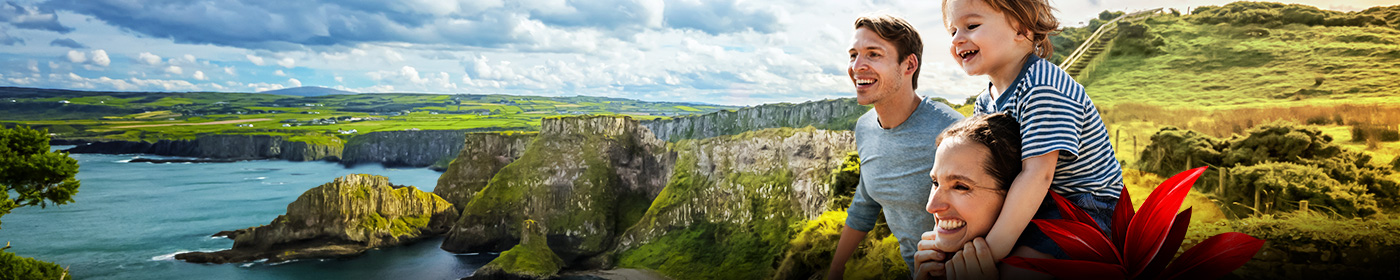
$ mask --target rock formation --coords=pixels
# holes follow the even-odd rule
[[[479,132],[477,133],[467,133],[463,146],[457,157],[447,167],[439,178],[438,183],[433,192],[454,205],[459,213],[469,203],[477,192],[484,188],[490,180],[499,170],[522,156],[526,147],[537,133],[489,132]]]
[[[232,249],[215,252],[194,252],[175,255],[176,259],[200,263],[247,262],[260,259],[275,261],[309,258],[343,257],[357,255],[369,249],[396,245],[438,235],[447,230],[456,213],[448,202],[430,193],[419,191],[416,187],[391,185],[386,177],[363,174],[354,174],[339,178],[332,182],[308,190],[287,207],[287,214],[278,216],[269,225],[218,233],[235,241]]]
[[[568,264],[582,263],[580,267],[596,267],[606,263],[607,257],[590,259],[613,248],[614,237],[636,221],[664,186],[675,156],[667,150],[666,143],[655,138],[648,129],[629,117],[600,116],[549,117],[543,120],[541,132],[533,140],[520,158],[500,169],[489,182],[467,205],[441,247],[450,252],[493,252],[505,250],[519,243],[522,223],[529,218],[548,225],[545,236],[554,252]]]
[[[676,141],[684,139],[700,139],[726,135],[733,135],[749,131],[781,127],[800,128],[810,126],[820,129],[835,130],[851,130],[857,119],[870,108],[856,104],[855,98],[814,101],[797,104],[780,103],[744,108],[733,111],[724,110],[708,114],[642,121],[642,124],[652,130],[658,138],[669,141]]]
[[[489,263],[475,271],[468,279],[547,279],[555,277],[565,264],[562,259],[555,254],[548,245],[545,237],[546,229],[544,225],[532,220],[527,220],[522,223],[521,242],[503,253]]]
[[[136,153],[169,156],[177,156],[222,159],[248,160],[263,159],[283,159],[295,161],[330,160],[338,160],[342,152],[343,146],[338,138],[331,138],[328,143],[320,144],[289,140],[279,136],[257,135],[204,135],[191,140],[160,140],[155,142],[103,141],[81,144],[65,151],[76,153],[89,153],[122,154]]]
[[[462,149],[467,130],[424,130],[422,131],[390,131],[372,132],[356,136],[350,139],[346,145],[344,153],[340,160],[343,165],[350,166],[365,163],[380,163],[386,166],[426,167],[441,162],[445,163],[457,155]]]

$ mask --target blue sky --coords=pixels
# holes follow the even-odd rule
[[[861,14],[890,13],[908,18],[921,31],[926,47],[919,94],[961,100],[985,87],[986,77],[967,77],[945,53],[950,38],[941,28],[940,1],[692,0],[447,0],[378,1],[374,0],[5,0],[0,6],[0,85],[88,90],[253,92],[301,86],[321,86],[360,92],[394,92],[504,94],[556,96],[591,95],[658,101],[684,101],[736,105],[805,101],[853,96],[845,71],[852,21]],[[1186,8],[1229,3],[1223,0],[1153,0],[1147,1],[1051,0],[1063,24],[1076,27],[1104,10],[1139,10],[1159,7]],[[1397,4],[1395,0],[1303,1],[1290,1],[1336,10],[1357,10],[1372,6]]]

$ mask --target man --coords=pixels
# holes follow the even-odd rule
[[[934,230],[935,218],[924,209],[932,182],[928,174],[934,162],[936,136],[950,124],[962,118],[961,114],[944,104],[915,94],[923,46],[917,31],[906,20],[887,15],[860,18],[855,21],[854,41],[849,51],[850,59],[848,73],[856,90],[858,104],[874,106],[859,119],[854,129],[858,153],[861,159],[861,177],[848,212],[848,217],[828,274],[828,279],[841,279],[848,259],[874,225],[882,211],[890,229],[899,241],[901,253],[911,271],[916,271],[913,257],[922,233]]]

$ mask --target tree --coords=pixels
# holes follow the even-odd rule
[[[57,205],[73,202],[72,198],[77,192],[81,183],[74,178],[78,171],[78,162],[66,153],[50,151],[48,131],[39,131],[23,126],[12,128],[0,128],[0,187],[4,188],[0,195],[0,218],[15,208],[37,205],[45,207],[51,203]],[[12,191],[17,197],[10,197]]]

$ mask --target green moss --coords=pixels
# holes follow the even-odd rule
[[[725,205],[736,205],[744,208],[709,211],[727,211],[737,216],[750,217],[748,221],[729,221],[713,222],[707,217],[694,217],[694,223],[677,230],[672,230],[637,248],[625,251],[619,256],[619,267],[650,268],[677,279],[743,279],[766,278],[775,271],[774,265],[801,224],[797,205],[789,199],[792,174],[785,169],[766,173],[740,172],[727,174],[722,180],[712,181],[694,170],[696,161],[695,153],[681,152],[671,180],[652,204],[638,226],[664,224],[669,222],[656,220],[665,213],[686,204],[711,202],[708,198],[697,197],[702,189],[715,188],[743,191],[737,199],[744,200]],[[675,146],[685,149],[694,147],[692,141],[682,141]],[[721,213],[708,213],[713,217]]]
[[[71,279],[71,275],[63,268],[57,264],[42,261],[31,258],[19,256],[10,252],[0,251],[0,279]]]
[[[416,215],[397,218],[391,221],[391,225],[389,229],[392,236],[396,237],[413,236],[417,236],[421,230],[427,226],[432,215]]]
[[[365,215],[361,216],[360,221],[359,228],[367,232],[372,232],[387,228],[390,226],[390,222],[386,219],[376,212],[372,212]]]
[[[501,253],[498,257],[480,269],[479,273],[495,273],[502,272],[515,275],[537,278],[546,278],[554,276],[564,265],[563,260],[550,249],[547,243],[542,230],[534,228],[537,222],[530,220],[522,221],[525,230],[522,234],[522,243],[516,245],[510,249]]]

